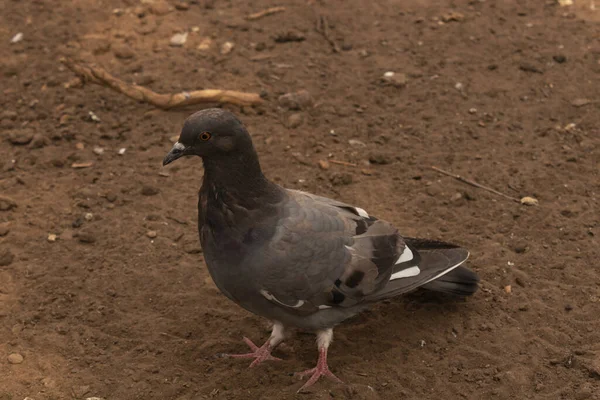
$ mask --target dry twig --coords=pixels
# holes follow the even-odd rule
[[[68,58],[64,58],[60,61],[77,75],[85,82],[89,82],[104,86],[135,100],[148,103],[162,109],[168,109],[203,103],[228,103],[243,106],[259,104],[263,102],[259,94],[226,90],[214,89],[198,90],[190,92],[185,92],[173,94],[159,94],[147,88],[133,84],[127,83],[113,76],[103,69],[98,67],[80,64]]]
[[[330,163],[335,164],[347,166],[353,167],[357,167],[358,166],[357,164],[344,161],[332,160],[328,160]]]
[[[255,13],[251,14],[246,17],[247,20],[256,20],[261,18],[267,16],[282,12],[286,10],[286,8],[281,6],[277,6],[279,7],[272,7]]]
[[[316,31],[322,35],[329,43],[331,45],[333,52],[337,53],[341,51],[338,45],[335,40],[331,37],[330,33],[329,24],[326,16],[318,14],[317,16]]]
[[[459,175],[457,175],[434,166],[430,167],[436,171],[445,175],[449,176],[462,182],[470,185],[487,191],[498,195],[513,201],[520,203],[520,199],[518,199],[500,192],[496,190],[483,185],[471,180],[465,178]]]

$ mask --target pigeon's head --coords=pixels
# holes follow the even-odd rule
[[[233,113],[222,109],[214,108],[199,111],[187,118],[182,129],[179,139],[163,160],[164,166],[183,156],[194,155],[206,158],[215,158],[222,157],[235,152],[254,151],[251,139],[246,129]]]

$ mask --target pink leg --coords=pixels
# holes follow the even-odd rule
[[[250,364],[249,368],[255,367],[265,361],[279,361],[282,359],[272,356],[271,353],[274,348],[270,343],[271,339],[267,340],[260,348],[253,343],[249,338],[245,337],[243,339],[245,343],[249,346],[252,351],[250,353],[238,354],[224,354],[223,357],[240,358],[254,358],[254,361]]]
[[[306,376],[311,376],[307,382],[298,390],[298,393],[303,392],[315,383],[322,375],[338,383],[343,383],[340,379],[335,376],[329,369],[327,362],[327,355],[328,347],[333,335],[332,330],[318,332],[317,340],[319,347],[319,356],[316,367],[302,372],[297,373],[294,375],[303,378]]]
[[[251,351],[250,353],[240,354],[224,354],[223,357],[240,358],[254,358],[254,361],[250,364],[249,368],[255,367],[265,361],[275,360],[279,361],[282,359],[272,356],[271,353],[275,347],[283,341],[284,337],[284,330],[283,325],[275,321],[271,335],[271,336],[260,348],[253,343],[249,338],[245,337],[243,339],[246,344],[250,347]]]

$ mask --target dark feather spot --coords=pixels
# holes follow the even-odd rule
[[[352,273],[348,278],[345,283],[349,288],[355,288],[363,279],[365,274],[363,271],[359,271],[357,270]]]
[[[339,288],[342,283],[341,280],[338,279],[334,282],[335,286]]]
[[[371,260],[377,267],[380,274],[385,271],[394,263],[398,256],[397,239],[397,235],[390,235],[386,236],[373,237],[373,252]]]
[[[345,295],[340,292],[336,289],[334,288],[331,293],[332,297],[331,302],[334,304],[339,304],[344,301],[345,297]]]
[[[375,222],[377,221],[377,219],[373,217],[368,217],[370,218],[363,218],[355,221],[357,225],[355,233],[356,235],[360,235],[366,232],[367,232],[368,228]]]

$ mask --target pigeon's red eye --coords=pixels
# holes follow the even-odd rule
[[[204,141],[208,141],[211,137],[211,134],[208,132],[204,132],[200,134],[200,139]]]

